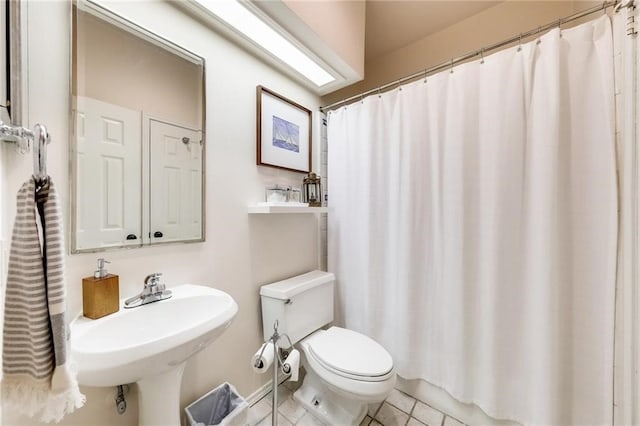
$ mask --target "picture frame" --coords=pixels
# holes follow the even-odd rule
[[[273,167],[288,170],[307,173],[311,171],[312,157],[311,111],[303,106],[258,84],[256,89],[257,97],[257,165]]]

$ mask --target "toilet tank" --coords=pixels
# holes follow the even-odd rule
[[[262,286],[260,292],[261,298],[264,340],[267,341],[273,334],[273,323],[278,320],[278,332],[289,336],[293,344],[315,331],[333,321],[333,291],[335,278],[332,273],[316,270],[267,285]]]

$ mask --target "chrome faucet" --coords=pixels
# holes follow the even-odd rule
[[[124,301],[124,308],[132,308],[144,305],[150,303],[170,298],[172,295],[171,291],[165,289],[165,285],[160,283],[160,279],[161,273],[152,273],[145,278],[144,283],[144,287],[141,293]]]

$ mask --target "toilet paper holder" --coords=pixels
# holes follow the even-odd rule
[[[287,341],[288,345],[288,349],[293,349],[293,345],[290,338],[287,334],[279,334],[278,329],[278,320],[275,320],[274,325],[274,332],[269,339],[267,343],[271,342],[274,346],[274,351],[277,358],[278,363],[284,367],[286,359],[287,358],[283,359],[279,349],[282,349],[277,344],[280,339],[284,337]],[[256,360],[254,367],[257,368],[262,368],[262,357],[267,346],[263,345],[260,352],[259,356]],[[289,371],[284,371],[282,372],[289,375]]]
[[[267,342],[263,344],[259,354],[255,361],[253,367],[257,369],[264,368],[263,359],[264,352],[267,348],[268,344],[272,344],[275,357],[273,369],[272,396],[272,426],[277,426],[277,409],[278,405],[277,398],[278,376],[278,371],[288,375],[295,375],[295,380],[297,380],[297,371],[293,372],[290,364],[287,361],[293,352],[297,352],[293,347],[290,337],[286,334],[280,334],[278,331],[278,320],[275,320],[273,326],[274,332]],[[283,360],[278,343],[283,338],[285,338],[289,346],[287,348],[292,350]]]

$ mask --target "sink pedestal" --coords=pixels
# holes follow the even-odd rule
[[[186,364],[183,362],[169,371],[156,375],[145,377],[137,382],[138,387],[139,417],[138,426],[180,426],[180,392],[183,372]]]

